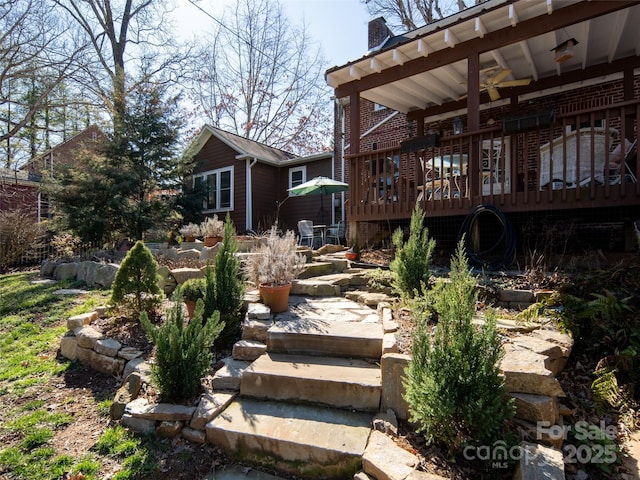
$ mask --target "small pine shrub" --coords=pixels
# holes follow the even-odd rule
[[[220,337],[221,342],[232,343],[239,339],[241,328],[240,317],[245,289],[244,279],[241,270],[241,263],[236,254],[238,247],[235,229],[229,215],[227,215],[224,228],[223,243],[215,258],[215,267],[214,271],[215,281],[213,286],[215,294],[215,309],[220,312],[220,318],[225,324],[225,328]]]
[[[114,280],[110,302],[117,309],[125,309],[133,312],[136,318],[143,312],[152,315],[163,299],[163,293],[159,287],[158,282],[157,264],[151,252],[142,241],[138,241],[127,254],[120,266]]]
[[[395,257],[391,263],[390,268],[396,277],[394,284],[395,290],[403,296],[412,298],[418,295],[422,288],[422,284],[428,285],[430,274],[430,264],[436,240],[429,238],[428,230],[424,225],[425,214],[417,203],[410,221],[410,232],[408,242],[404,243],[402,228],[398,229],[393,233],[392,240],[396,250]]]
[[[462,241],[451,262],[451,277],[449,283],[443,283],[436,304],[439,319],[432,345],[431,330],[424,318],[417,318],[411,361],[406,371],[404,382],[411,421],[416,422],[428,441],[446,446],[450,455],[460,451],[464,445],[475,442],[479,445],[486,445],[499,439],[505,420],[514,415],[513,400],[506,400],[503,378],[499,374],[499,364],[503,354],[502,345],[495,328],[495,315],[488,315],[484,326],[477,328],[472,323],[477,294],[475,290],[476,280],[468,269]]]
[[[179,286],[175,291],[173,299],[175,304],[167,313],[167,320],[160,326],[153,325],[144,311],[139,318],[152,343],[156,346],[156,362],[152,367],[152,379],[159,389],[164,400],[170,402],[179,402],[191,398],[198,393],[202,379],[212,366],[212,356],[211,349],[215,340],[225,326],[220,321],[217,310],[205,323],[203,320],[204,304],[202,300],[197,301],[194,317],[185,325],[181,302],[182,294]]]

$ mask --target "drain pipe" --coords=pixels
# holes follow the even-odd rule
[[[246,196],[245,201],[246,209],[245,228],[247,231],[253,229],[252,218],[252,167],[257,163],[258,159],[256,158],[246,158],[245,168],[246,172]]]

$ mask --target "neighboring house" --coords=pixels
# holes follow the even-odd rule
[[[37,175],[41,176],[50,175],[54,176],[59,169],[74,162],[78,154],[84,150],[93,151],[98,151],[102,142],[106,140],[105,133],[97,126],[93,125],[64,141],[32,159],[20,169],[28,171],[33,175]]]
[[[333,177],[333,154],[329,152],[303,157],[297,157],[289,153],[242,137],[205,124],[186,152],[194,157],[196,166],[192,179],[192,187],[198,182],[205,182],[207,189],[207,197],[204,201],[202,212],[209,217],[215,214],[222,219],[229,213],[238,232],[267,230],[278,218],[278,224],[281,229],[297,230],[297,222],[304,218],[320,224],[322,218],[320,212],[321,198],[317,196],[293,197],[288,199],[287,189],[318,176]],[[333,200],[331,195],[323,199],[325,211],[324,222],[334,222]]]
[[[0,168],[0,212],[15,210],[33,217],[33,220],[40,218],[41,195],[39,191],[40,183],[31,175],[25,171],[17,171],[4,168]]]
[[[359,231],[360,245],[389,236],[389,225],[406,225],[417,202],[425,212],[429,227],[455,237],[476,207],[486,205],[505,215],[523,233],[526,224],[535,221],[533,228],[540,230],[544,221],[567,221],[609,227],[618,234],[616,247],[631,249],[630,232],[633,220],[640,218],[640,186],[635,145],[640,104],[639,1],[537,0],[488,0],[457,14],[396,37],[380,17],[369,24],[369,51],[365,56],[327,71],[326,81],[335,91],[339,114],[336,120],[336,177],[344,176],[350,184],[346,214],[350,231]],[[502,227],[494,221],[494,230]]]
[[[89,127],[34,158],[21,167],[20,173],[27,176],[32,182],[37,191],[36,200],[31,208],[36,213],[39,220],[50,218],[50,204],[47,195],[41,191],[42,182],[48,177],[54,177],[64,167],[74,163],[81,152],[86,151],[98,152],[101,144],[106,139],[105,135],[100,128],[94,125]]]

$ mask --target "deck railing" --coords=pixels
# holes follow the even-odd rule
[[[348,213],[350,220],[400,219],[409,217],[417,201],[430,216],[465,215],[479,204],[493,204],[507,211],[530,211],[548,209],[571,209],[638,204],[640,198],[639,167],[636,154],[637,124],[640,101],[630,101],[604,107],[556,115],[552,125],[504,134],[502,126],[440,138],[437,146],[403,154],[401,147],[373,151],[347,156],[350,187]]]

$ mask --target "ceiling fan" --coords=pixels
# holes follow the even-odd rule
[[[499,67],[491,67],[481,70],[480,74],[486,74],[485,78],[480,83],[480,91],[486,90],[490,96],[491,102],[500,99],[500,95],[498,88],[530,85],[531,78],[511,80],[503,80],[513,71],[510,69],[503,69],[497,73],[493,73],[498,71]],[[466,98],[466,95],[460,98]]]

